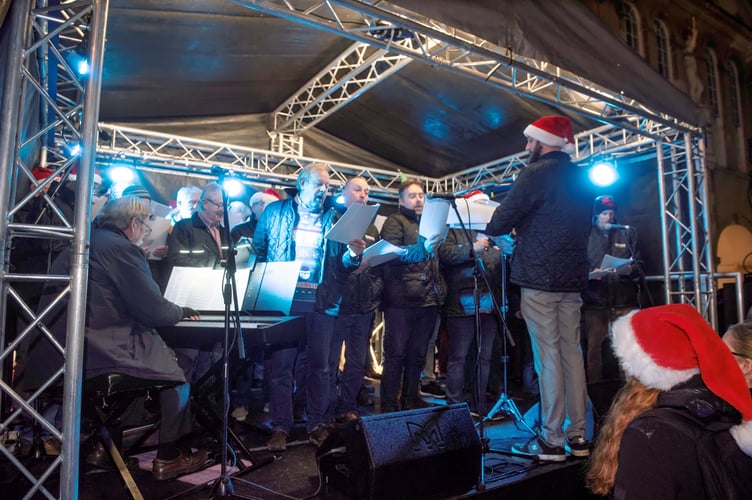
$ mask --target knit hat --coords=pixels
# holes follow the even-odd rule
[[[689,379],[698,373],[709,390],[732,406],[741,413],[743,422],[731,428],[730,432],[742,451],[752,457],[752,398],[742,372],[728,347],[695,308],[687,304],[671,304],[631,312],[615,321],[612,326],[611,333],[614,351],[625,373],[636,378],[645,386],[665,391]]]
[[[615,200],[612,196],[608,195],[603,195],[596,198],[594,204],[593,210],[593,214],[599,214],[606,210],[616,210],[617,206]]]
[[[464,195],[464,197],[468,202],[477,203],[487,203],[490,199],[487,194],[480,190],[472,190]]]
[[[570,119],[564,116],[558,116],[545,116],[540,118],[525,128],[524,135],[534,139],[548,146],[559,147],[565,152],[570,154],[575,152],[573,129]]]
[[[261,191],[254,193],[251,197],[249,201],[249,205],[253,205],[256,201],[263,201],[265,205],[279,200],[281,198],[274,191],[270,189],[266,189],[265,191]]]
[[[149,191],[145,187],[138,185],[131,185],[123,189],[121,196],[135,196],[139,198],[146,198],[151,199],[152,197]]]

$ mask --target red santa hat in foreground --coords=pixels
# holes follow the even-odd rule
[[[730,432],[742,451],[752,457],[752,397],[741,370],[729,349],[696,309],[686,304],[671,304],[632,312],[614,321],[611,331],[614,350],[625,373],[636,378],[647,387],[666,391],[699,373],[708,389],[739,411],[742,416],[742,423],[731,428]]]
[[[524,133],[525,137],[533,138],[541,143],[549,146],[558,147],[566,153],[571,154],[575,152],[573,129],[570,119],[564,116],[553,115],[541,117],[525,128]]]

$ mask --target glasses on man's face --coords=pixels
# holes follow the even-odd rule
[[[208,198],[205,198],[205,200],[213,205],[217,208],[222,208],[222,206],[223,206],[221,202],[217,202],[212,200]]]
[[[136,218],[137,222],[139,222],[144,228],[144,234],[145,236],[150,234],[152,231],[151,227],[146,224],[145,221],[139,218]]]

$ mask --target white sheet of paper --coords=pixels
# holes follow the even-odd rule
[[[164,218],[173,210],[169,206],[156,202],[152,200],[150,203],[150,214],[151,214],[158,218]]]
[[[373,221],[380,206],[379,204],[369,205],[356,203],[350,206],[342,216],[326,234],[325,237],[330,240],[340,242],[345,244],[354,239],[362,239],[368,227]]]
[[[605,254],[600,266],[600,271],[593,271],[589,273],[589,279],[596,279],[612,273],[616,273],[625,275],[629,274],[631,270],[630,265],[632,263],[632,259],[626,258],[618,258],[608,254]]]
[[[160,218],[153,219],[147,219],[145,222],[147,226],[151,228],[151,233],[144,237],[142,246],[147,246],[149,251],[149,260],[161,260],[161,258],[152,256],[152,253],[157,247],[166,245],[166,241],[171,224],[168,219]]]
[[[186,267],[174,267],[163,296],[168,300],[179,305],[189,307],[201,311],[224,311],[223,286],[224,269]],[[235,276],[238,290],[237,291],[239,300],[245,296],[251,269],[238,269]]]
[[[385,240],[379,240],[378,242],[366,248],[362,255],[361,262],[362,266],[366,264],[372,267],[385,263],[399,256],[399,255],[405,251],[400,247],[392,244]]]
[[[92,220],[94,220],[103,206],[110,199],[106,196],[99,196],[94,198],[92,206]]]
[[[437,234],[445,234],[448,229],[447,224],[447,219],[451,206],[450,201],[436,198],[426,200],[421,217],[419,229],[419,234],[427,239]]]
[[[448,212],[447,223],[450,227],[460,227],[460,218],[468,229],[482,230],[489,223],[494,212],[499,203],[491,201],[481,202],[470,202],[462,197],[455,200],[460,217],[459,219],[456,212],[452,209]]]

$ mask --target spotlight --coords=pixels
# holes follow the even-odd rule
[[[601,187],[609,186],[618,180],[619,177],[617,172],[615,163],[608,161],[601,161],[594,162],[589,171],[589,177],[592,183]]]
[[[63,150],[65,154],[66,154],[68,158],[73,158],[79,156],[81,152],[81,145],[78,143],[65,143],[63,146]]]
[[[90,66],[86,56],[82,54],[83,49],[77,48],[76,49],[67,51],[64,56],[70,68],[80,76],[85,76],[89,74]]]
[[[243,184],[237,179],[231,178],[227,178],[222,182],[222,186],[224,190],[229,198],[235,198],[240,196],[244,192],[245,188]]]
[[[122,183],[128,185],[132,184],[135,178],[135,174],[131,168],[124,166],[115,166],[109,170],[108,175],[112,182],[117,184]]]
[[[340,194],[335,198],[335,202],[337,205],[344,206],[345,202],[344,196],[341,194]]]

